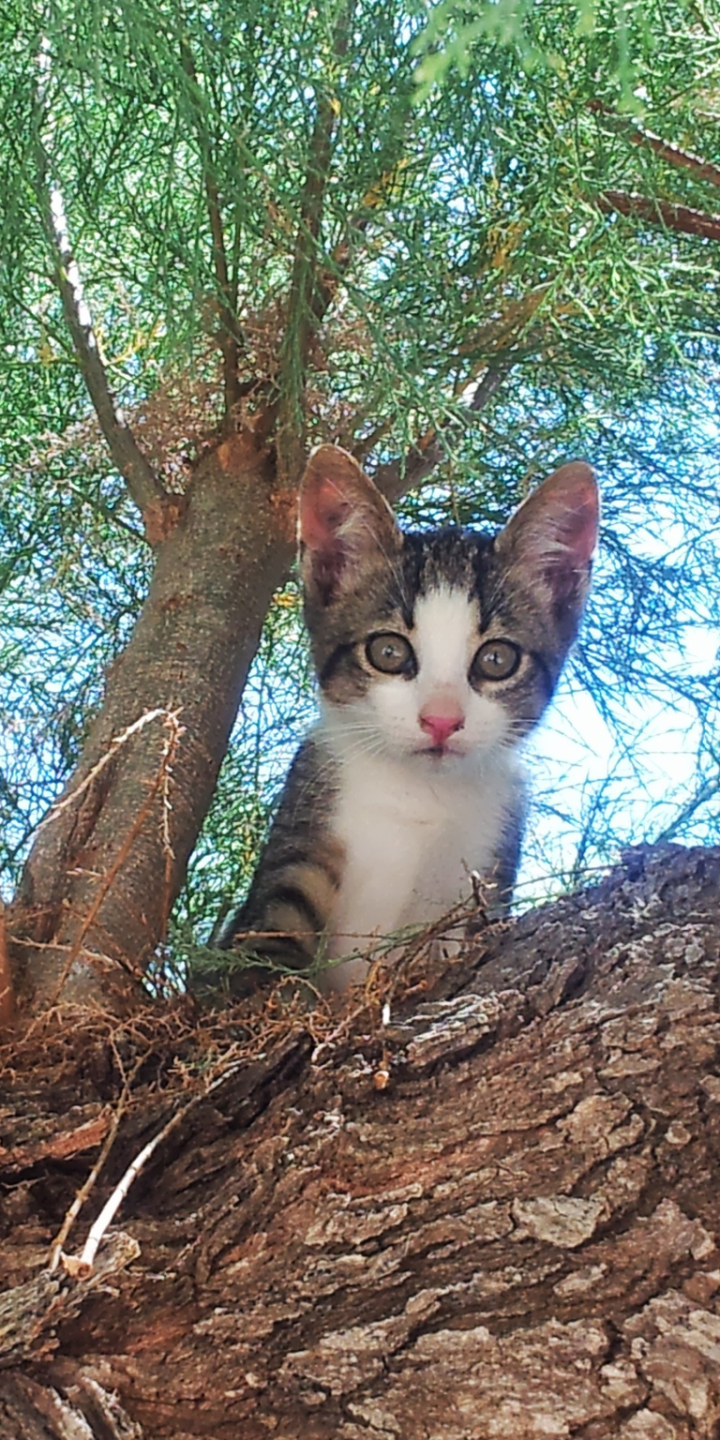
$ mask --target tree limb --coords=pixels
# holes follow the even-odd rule
[[[200,99],[201,92],[193,57],[186,41],[181,43],[183,67],[191,83],[191,100],[202,158],[204,187],[213,248],[213,264],[219,297],[219,316],[220,326],[219,343],[223,361],[225,412],[225,430],[233,430],[232,415],[240,397],[238,370],[239,355],[242,344],[242,333],[239,326],[230,282],[219,192],[215,176],[215,166],[211,143],[204,121]]]
[[[84,295],[79,270],[72,252],[61,193],[50,181],[48,156],[38,137],[36,144],[39,186],[39,199],[43,224],[50,249],[54,277],[60,294],[65,318],[88,391],[113,461],[125,481],[128,492],[143,516],[150,507],[158,508],[169,498],[160,480],[153,470],[115,404],[100,354],[89,308]]]
[[[720,1394],[717,1249],[720,1232],[718,1121],[719,850],[637,847],[597,886],[474,933],[449,960],[432,940],[404,957],[402,986],[391,966],[339,1009],[303,1010],[288,999],[199,1018],[176,1004],[138,1006],[118,1025],[100,1012],[67,1013],[4,1052],[12,1083],[4,1097],[0,1174],[9,1198],[0,1243],[0,1439],[166,1440],[181,1436],[358,1440],[360,1436],[535,1440],[552,1435],[598,1440],[703,1440],[717,1434]],[[114,1174],[105,1171],[93,1193],[100,1204],[173,1111],[185,1114],[155,1152],[117,1230],[105,1237],[88,1278],[40,1268],[66,1206],[71,1179],[95,1166],[111,1099],[128,1089],[122,1058],[132,1044],[131,1098],[114,1145]],[[34,1186],[31,1217],[22,1201],[41,1164],[46,1183]],[[68,1093],[83,1101],[69,1133]]]
[[[281,484],[294,480],[300,471],[304,449],[302,398],[309,350],[313,334],[334,293],[332,287],[325,298],[321,293],[319,241],[334,136],[338,115],[337,103],[327,84],[318,95],[316,117],[310,147],[301,203],[287,310],[285,332],[280,354],[277,452],[278,456],[278,474]],[[349,7],[344,7],[335,29],[333,56],[338,61],[347,49]]]
[[[690,207],[622,191],[607,190],[596,197],[596,203],[604,213],[616,212],[632,218],[639,218],[673,231],[696,236],[715,241],[720,240],[720,215],[709,214]]]
[[[336,120],[329,96],[323,96],[319,100],[302,201],[287,310],[286,326],[280,359],[280,403],[278,419],[278,440],[279,474],[287,479],[299,469],[298,456],[303,447],[301,428],[300,396],[303,389],[310,341],[318,318],[317,277],[317,248],[332,141]]]
[[[687,169],[698,179],[720,186],[720,166],[705,160],[701,157],[659,137],[653,133],[622,117],[616,115],[599,101],[590,101],[588,108],[601,116],[609,129],[624,135],[634,144],[647,146],[671,164]]]
[[[160,502],[167,498],[164,487],[139,448],[130,429],[121,417],[115,406],[90,319],[85,319],[82,293],[72,279],[74,263],[68,255],[60,258],[55,270],[66,319],[87,388],[113,460],[124,479],[130,496],[143,514],[153,502]]]
[[[448,442],[460,427],[460,422],[452,421],[438,431],[431,427],[406,457],[399,457],[379,467],[373,474],[374,482],[389,501],[394,504],[410,489],[422,482],[446,458]],[[466,408],[470,412],[478,413],[487,406],[505,379],[510,368],[487,369],[478,382]]]

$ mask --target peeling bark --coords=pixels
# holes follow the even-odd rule
[[[720,1425],[720,852],[670,848],[628,854],[625,865],[597,887],[480,934],[460,959],[425,976],[424,999],[410,993],[385,1029],[374,1019],[371,1006],[344,1041],[318,1047],[301,1024],[252,1062],[231,1071],[211,1099],[194,1108],[136,1185],[99,1259],[115,1266],[111,1284],[50,1278],[38,1268],[74,1187],[88,1169],[105,1098],[78,1059],[76,1128],[88,1141],[87,1166],[70,1166],[50,1147],[39,1167],[37,1145],[21,1166],[30,1113],[43,1105],[48,1126],[54,1099],[18,1073],[5,1127],[15,1160],[0,1271],[28,1307],[28,1287],[36,1286],[26,1326],[15,1326],[0,1387],[0,1438],[136,1436],[136,1440],[487,1440],[487,1437],[582,1437],[582,1440],[716,1440]],[[106,1188],[180,1101],[150,1084],[123,1123]],[[67,1079],[56,1097],[56,1127],[67,1135]]]

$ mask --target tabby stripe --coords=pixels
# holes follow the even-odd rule
[[[298,865],[303,866],[313,863],[306,848],[298,847],[281,852],[275,859],[271,856],[267,858],[263,857],[262,866],[262,877],[263,881],[271,876],[278,874]]]
[[[555,683],[548,666],[542,657],[535,651],[528,651],[529,655],[540,671],[546,687],[549,699],[552,698],[555,688]]]
[[[288,905],[294,909],[307,920],[312,930],[319,933],[324,929],[325,921],[310,898],[303,891],[299,886],[291,885],[278,885],[272,887],[265,901],[264,910],[277,903]]]
[[[261,935],[258,940],[256,968],[271,971],[280,967],[292,969],[303,969],[307,967],[309,958],[314,958],[315,946],[306,948],[301,941],[291,936],[279,935],[275,938],[268,935]],[[244,943],[247,952],[253,955],[252,933]]]
[[[355,648],[355,642],[343,642],[337,646],[328,658],[319,673],[318,679],[321,687],[323,686],[330,680],[344,658],[348,655],[352,653]]]

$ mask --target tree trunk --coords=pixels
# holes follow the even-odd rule
[[[96,1000],[108,1009],[127,1004],[135,982],[162,937],[169,910],[182,884],[187,862],[209,805],[245,681],[272,595],[287,573],[295,542],[291,496],[273,490],[273,464],[246,439],[237,435],[200,463],[179,521],[161,546],[148,598],[127,648],[109,672],[103,705],[57,813],[44,824],[30,854],[11,920],[21,972],[35,993],[35,1004]],[[113,743],[139,721],[139,728],[119,744]]]
[[[535,1440],[716,1440],[720,1429],[720,1106],[718,986],[720,975],[720,851],[636,851],[600,886],[479,934],[460,959],[433,971],[420,959],[386,1026],[380,1022],[381,983],[374,1003],[350,1000],[348,1012],[291,1023],[276,1009],[235,1011],[222,1044],[220,1020],[184,1034],[179,1013],[156,1010],[109,1032],[93,1021],[83,1045],[46,1035],[17,1042],[1,1160],[9,1196],[0,1271],[15,1291],[0,1308],[0,1351],[9,1367],[0,1386],[1,1440],[191,1440],[398,1440]],[[193,1094],[198,1095],[134,1185],[88,1279],[40,1271],[46,1247],[107,1128],[120,1063],[137,1071],[136,1090],[101,1182],[105,1195],[139,1150]],[[199,1074],[216,1076],[203,1099]]]

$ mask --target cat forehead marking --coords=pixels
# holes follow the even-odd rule
[[[404,548],[408,560],[416,571],[415,585],[419,594],[442,588],[471,592],[475,589],[478,567],[492,548],[492,537],[468,533],[457,527],[447,527],[436,532],[406,532],[404,536]]]
[[[465,590],[445,583],[422,592],[415,603],[413,638],[420,669],[420,678],[433,686],[456,684],[467,675],[468,666],[478,642],[479,617],[477,601]]]

